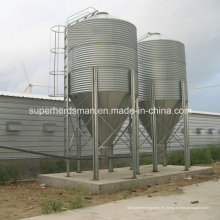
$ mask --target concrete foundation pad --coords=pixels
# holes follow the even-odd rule
[[[38,179],[39,183],[44,183],[49,186],[61,187],[78,188],[83,192],[88,193],[101,194],[108,193],[112,193],[120,190],[138,187],[147,187],[155,185],[162,184],[179,180],[185,177],[193,177],[198,175],[211,174],[213,173],[213,168],[211,167],[192,166],[188,171],[184,171],[184,166],[175,166],[171,165],[167,166],[158,166],[159,172],[152,172],[152,165],[145,165],[140,167],[140,173],[135,180],[131,178],[132,174],[132,170],[128,167],[120,168],[115,168],[113,172],[108,172],[107,169],[99,171],[100,180],[92,180],[93,171],[86,171],[79,173],[71,172],[71,177],[66,177],[66,173],[45,174],[39,175]]]

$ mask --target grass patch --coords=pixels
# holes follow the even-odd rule
[[[71,209],[75,209],[82,208],[84,203],[84,197],[83,197],[79,195],[75,196],[74,198],[70,203],[69,208]]]
[[[58,194],[59,194],[60,198],[56,199],[49,199],[43,200],[42,207],[42,214],[48,214],[60,212],[67,210],[78,209],[84,207],[84,205],[88,202],[86,199],[84,194],[80,192],[75,191],[71,191],[68,187],[64,187]]]
[[[127,199],[129,196],[130,195],[133,193],[129,190],[124,190],[122,194],[123,198],[123,199]]]
[[[64,186],[66,187],[63,187],[62,193],[64,194],[70,191],[69,187],[68,186]]]
[[[63,211],[64,204],[63,203],[63,202],[58,199],[56,200],[48,200],[44,201],[42,209],[42,214],[47,214],[59,212]]]

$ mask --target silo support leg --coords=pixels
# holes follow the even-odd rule
[[[108,163],[109,161],[109,172],[113,172],[113,159],[111,158],[109,158]],[[112,144],[109,148],[109,157],[111,157],[113,156],[113,146]]]
[[[167,156],[168,158],[167,151],[167,143],[165,143],[164,148],[163,161],[163,166],[167,166]]]
[[[132,154],[133,164],[133,178],[136,178],[137,170],[137,138],[136,134],[137,134],[136,128],[137,130],[136,123],[136,116],[135,112],[136,106],[136,99],[135,95],[136,91],[135,84],[135,73],[133,69],[131,71],[131,101],[132,111],[133,111],[131,115],[132,119],[132,130],[131,128],[132,134],[132,150],[133,156]]]
[[[64,49],[64,99],[65,109],[68,110],[69,106],[69,83],[67,59],[67,51],[68,50]],[[69,156],[69,150],[70,152],[69,145],[69,115],[67,110],[66,113],[64,120],[64,127],[65,125],[64,132],[64,151],[65,156]],[[69,159],[67,159],[66,164],[66,173],[67,177],[70,177],[70,163]],[[66,48],[67,42],[66,32],[66,28],[65,27],[64,34],[64,48]],[[54,85],[54,96],[55,94],[55,84]],[[54,82],[55,83],[55,79]],[[54,76],[55,78],[55,75]]]
[[[137,151],[136,156],[137,157],[136,160],[137,165],[136,166],[137,170],[137,174],[140,174],[140,164],[139,149],[139,111],[138,113],[139,109],[139,103],[137,98],[136,103],[136,108],[135,110],[136,114],[135,112],[136,118],[136,147]]]
[[[80,115],[77,115],[78,122],[77,125],[78,126],[77,131],[77,158],[79,158],[81,157],[81,132],[80,134],[81,126],[81,120]],[[81,164],[79,159],[77,161],[77,173],[80,173],[81,171]]]
[[[187,152],[188,158],[187,156],[188,160],[187,158],[188,165],[188,168],[192,167],[191,166],[191,164],[190,159],[191,161],[190,157],[191,159],[190,155],[190,151],[189,140],[190,142],[189,133],[189,125],[188,112],[187,113],[187,120],[186,118],[187,123],[186,128],[187,126],[186,131],[187,129],[187,135],[188,145]],[[188,102],[187,104],[187,110],[188,108]]]
[[[70,177],[70,162],[68,158],[67,161],[67,165],[66,163],[67,167],[67,172],[66,177]]]
[[[130,157],[131,155],[130,162],[130,170],[133,170],[133,152],[131,148],[130,150]],[[131,145],[131,147],[132,147],[132,146]]]
[[[132,149],[132,121],[131,114],[129,114],[129,122],[130,126],[129,129],[129,133],[130,147],[130,152],[129,152],[131,157],[130,160],[130,170],[133,170],[133,161],[132,154],[133,156]]]
[[[156,134],[157,136],[156,131],[156,115],[154,114],[152,114],[152,138],[153,152],[152,157],[153,155],[153,172],[157,172],[158,171],[157,162],[157,139]]]
[[[69,139],[69,116],[67,111],[66,110],[65,123],[65,133],[64,131],[65,139],[64,143],[65,147],[65,156],[69,156],[70,152]],[[70,161],[68,158],[66,161],[66,176],[69,177],[70,177]],[[67,94],[66,101],[66,109],[68,109],[69,105],[69,99]]]
[[[185,95],[185,82],[183,81],[181,81],[181,86],[182,102],[182,108],[184,111],[183,116],[184,132],[184,149],[185,165],[185,170],[187,171],[189,169],[190,165],[190,159],[189,142],[189,134],[188,117],[188,113],[187,109],[188,107]]]
[[[99,178],[99,153],[98,134],[98,72],[96,67],[94,67],[93,70],[93,85],[92,100],[93,112],[92,119],[92,123],[93,131],[92,129],[93,139],[93,178],[94,180],[98,180]]]
[[[153,147],[152,151],[153,167],[153,172],[157,172],[158,171],[157,160],[157,131],[156,118],[156,114],[154,111],[151,115],[151,125],[152,141],[152,149]],[[151,108],[154,109],[155,109],[155,87],[154,80],[152,80],[151,85]]]
[[[64,145],[65,143],[65,150],[64,154],[65,156],[69,156],[69,118],[70,117],[66,116],[65,121],[65,128],[66,126],[64,134],[65,136],[65,140]],[[70,162],[68,158],[66,161],[66,177],[70,177]]]
[[[70,123],[66,122],[66,129],[65,133],[66,137],[66,141],[65,146],[66,144],[65,148],[66,148],[65,152],[65,156],[69,156],[69,150],[70,152],[69,147],[69,124]],[[70,177],[70,161],[68,158],[66,161],[66,177]],[[66,120],[69,120],[68,116]]]

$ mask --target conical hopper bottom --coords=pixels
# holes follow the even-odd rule
[[[105,146],[106,147],[112,146],[111,145],[127,116],[126,114],[111,114],[111,109],[117,109],[121,108],[124,109],[131,106],[130,94],[125,92],[99,92],[98,95],[98,108],[100,109],[104,109],[108,110],[108,114],[100,114],[99,117],[98,121],[99,131],[99,144],[102,145],[105,141],[104,147]],[[86,93],[80,93],[72,95],[70,97],[77,109],[92,109],[92,94],[93,93],[90,92]],[[88,129],[91,135],[92,135],[92,123],[91,114],[82,114],[82,118]],[[109,138],[112,133],[113,132],[115,133]],[[107,137],[108,138],[110,139],[106,142]]]
[[[181,115],[182,114],[174,114],[174,109],[180,109],[182,104],[180,100],[156,100],[155,104],[155,108],[160,110],[165,109],[170,109],[172,113],[173,114],[158,114],[156,115],[157,121],[156,125],[157,127],[157,144],[163,145],[167,143],[167,142]],[[148,133],[150,137],[152,137],[152,133],[151,128],[152,128],[151,119],[151,114],[147,113],[145,114],[140,114],[139,116],[143,126],[144,126]],[[151,108],[150,103],[150,101],[141,101],[140,100],[139,107],[144,109],[147,111]]]

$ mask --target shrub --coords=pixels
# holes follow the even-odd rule
[[[211,158],[215,161],[216,161],[220,160],[220,144],[219,146],[217,145],[215,146],[209,146],[208,148],[210,152],[211,156]]]
[[[209,164],[213,162],[213,161],[220,160],[220,147],[212,146],[207,147],[209,148],[201,148],[193,149],[190,151],[191,163],[192,165],[199,164]],[[168,164],[173,165],[184,165],[184,151],[179,151],[181,150],[177,151],[171,152],[168,158]]]
[[[192,149],[191,152],[191,163],[192,165],[199,164],[209,164],[213,162],[213,159],[212,161],[210,150],[208,148],[205,148],[201,149]]]
[[[0,170],[0,182],[3,183],[7,182],[7,176],[4,170]]]
[[[61,159],[42,159],[40,162],[40,172],[45,174],[50,173],[54,173],[65,172],[66,170],[66,164],[65,160]]]
[[[140,165],[147,165],[152,164],[152,157],[140,157]]]
[[[1,168],[0,173],[0,183],[6,183],[10,181],[16,182],[17,178],[18,180],[19,172],[19,166],[17,162],[13,161],[8,161],[6,165]]]
[[[171,152],[171,154],[169,155],[167,163],[171,165],[184,165],[184,151],[181,150],[177,151]]]

